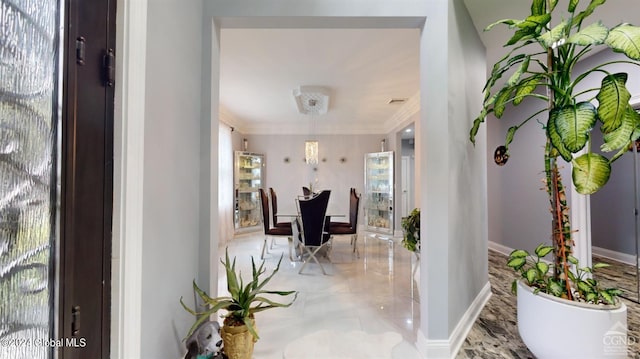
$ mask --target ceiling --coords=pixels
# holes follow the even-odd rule
[[[417,97],[419,90],[419,29],[222,29],[221,34],[220,97],[222,118],[237,126],[246,133],[308,133],[313,130],[317,133],[387,133],[388,122],[398,111],[403,104],[389,104],[389,99]],[[298,112],[292,92],[300,86],[321,86],[326,88],[330,94],[328,114],[323,115],[303,115]]]
[[[418,109],[419,79],[419,29],[292,29],[226,28],[221,30],[220,99],[222,119],[246,134],[310,133],[386,133],[394,127],[398,119],[408,112],[406,108]],[[489,24],[501,18],[524,18],[529,12],[530,0],[463,0],[486,48],[489,60],[510,37],[505,26],[498,26],[488,33],[482,30]],[[302,115],[297,110],[292,92],[300,86],[324,86],[330,93],[328,114],[323,115]],[[640,14],[636,0],[610,0],[601,6],[597,14],[606,26],[613,26],[623,21],[640,24]],[[409,98],[408,104],[388,104],[391,98]]]

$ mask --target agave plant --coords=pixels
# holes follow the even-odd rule
[[[200,324],[208,320],[211,315],[220,310],[226,310],[224,325],[228,326],[245,325],[256,340],[260,338],[259,337],[253,323],[254,314],[269,309],[279,307],[289,307],[297,297],[297,291],[269,291],[263,289],[279,269],[282,257],[271,274],[262,280],[260,278],[266,271],[263,260],[257,269],[252,256],[252,279],[245,284],[240,272],[236,272],[235,266],[236,262],[235,257],[231,263],[227,249],[225,261],[220,260],[226,269],[227,281],[227,288],[230,295],[213,298],[209,296],[193,282],[194,290],[209,308],[201,312],[197,312],[186,306],[181,297],[180,302],[185,310],[198,318],[187,334],[188,338]],[[287,304],[279,303],[269,299],[263,295],[275,295],[286,296],[294,294],[293,300]]]
[[[505,45],[509,52],[495,64],[485,85],[483,106],[470,131],[470,140],[474,143],[479,128],[489,114],[501,119],[508,106],[517,106],[528,98],[542,102],[539,110],[522,116],[523,121],[507,129],[505,144],[496,150],[496,159],[506,161],[509,146],[518,130],[536,118],[546,133],[544,160],[546,187],[551,207],[553,247],[555,261],[553,278],[564,287],[563,293],[572,300],[570,277],[572,243],[568,209],[565,196],[565,189],[558,171],[559,159],[571,163],[573,184],[580,194],[592,194],[604,186],[611,174],[611,163],[620,158],[640,135],[640,116],[630,105],[631,94],[626,87],[628,73],[610,73],[607,65],[621,63],[639,66],[640,54],[640,28],[626,23],[608,29],[601,21],[590,22],[586,21],[605,0],[592,0],[580,10],[578,0],[568,0],[561,9],[559,0],[532,0],[531,14],[523,20],[503,19],[488,26],[485,31],[499,25],[507,26],[515,32]],[[578,62],[590,53],[604,47],[625,55],[628,59],[606,62],[584,71],[574,71]],[[604,141],[598,153],[591,147],[591,133],[596,127],[602,132]],[[594,75],[603,76],[599,87],[584,89],[584,80]],[[506,74],[510,74],[506,81],[499,80]]]

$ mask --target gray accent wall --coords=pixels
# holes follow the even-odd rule
[[[200,1],[189,2],[174,0],[148,2],[146,74],[146,97],[138,100],[146,102],[144,157],[143,226],[141,308],[141,347],[145,357],[160,358],[180,358],[185,354],[182,339],[193,322],[193,317],[180,306],[179,300],[182,295],[189,304],[193,303],[192,280],[196,279],[201,266],[208,273],[209,263],[201,263],[200,220],[199,221],[201,196],[200,183],[201,83],[202,5]],[[209,287],[205,278],[203,287]]]
[[[551,223],[550,205],[544,186],[544,149],[546,137],[543,127],[537,120],[546,123],[546,114],[541,115],[530,121],[517,132],[509,148],[510,158],[504,166],[497,166],[493,159],[495,149],[505,143],[505,135],[509,127],[518,124],[545,105],[542,101],[528,99],[516,107],[508,106],[502,119],[497,119],[491,115],[487,119],[487,161],[489,240],[510,248],[521,248],[532,251],[539,243],[550,243]],[[563,169],[561,175],[566,185],[571,179],[568,164],[561,160]]]

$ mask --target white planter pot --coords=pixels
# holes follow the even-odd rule
[[[542,293],[534,294],[532,288],[519,281],[517,291],[517,317],[519,333],[523,341],[532,353],[539,359],[574,358],[578,359],[591,358],[627,358],[627,306],[623,303],[618,307],[592,305],[569,301]]]

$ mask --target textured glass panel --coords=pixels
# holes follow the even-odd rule
[[[56,206],[52,200],[52,192],[55,188],[55,179],[53,175],[56,132],[54,108],[57,104],[55,87],[57,75],[57,24],[59,9],[58,0],[0,0],[0,358],[45,358],[49,356],[49,350],[44,341],[50,337],[52,284],[51,279],[51,251],[55,238],[51,223]]]

